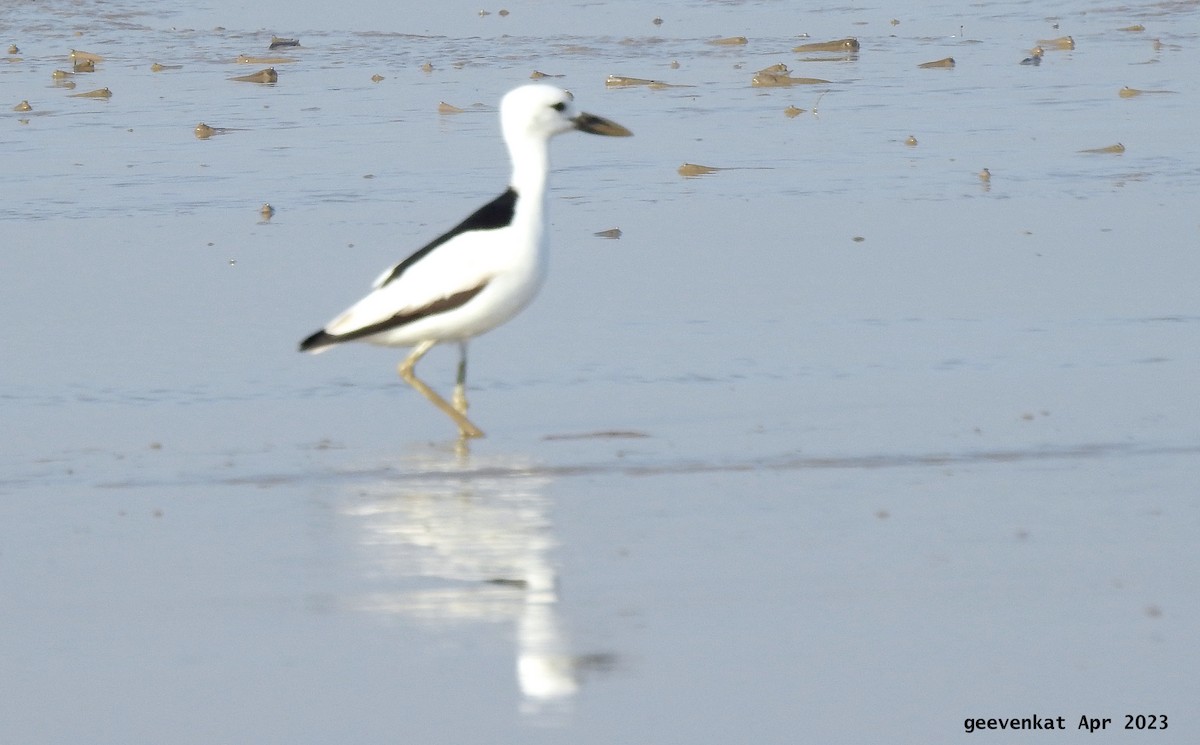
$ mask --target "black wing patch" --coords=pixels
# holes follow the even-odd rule
[[[382,321],[342,334],[330,334],[322,330],[314,333],[301,342],[300,351],[312,351],[325,347],[370,336],[399,327],[420,319],[459,308],[464,305],[481,292],[488,285],[486,281],[476,287],[444,297],[418,309],[396,314]]]
[[[492,230],[502,228],[511,224],[517,199],[517,192],[510,186],[506,191],[492,201],[477,210],[453,228],[437,238],[395,266],[393,270],[378,286],[383,287],[400,277],[404,271],[433,250],[453,238],[466,232],[480,230]]]

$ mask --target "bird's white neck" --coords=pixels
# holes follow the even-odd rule
[[[510,184],[522,198],[532,201],[541,201],[545,198],[549,165],[548,140],[540,138],[517,137],[508,139],[508,147],[513,169]]]

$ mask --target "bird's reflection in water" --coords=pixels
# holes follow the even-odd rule
[[[555,545],[545,490],[551,479],[518,459],[474,457],[432,454],[408,461],[393,477],[360,490],[344,511],[353,520],[370,586],[390,588],[362,595],[360,607],[371,612],[392,615],[444,629],[455,624],[511,623],[515,629],[517,681],[522,694],[522,711],[528,715],[552,717],[567,710],[571,697],[578,692],[580,669],[608,666],[609,655],[573,656],[558,610],[558,580],[549,555]]]

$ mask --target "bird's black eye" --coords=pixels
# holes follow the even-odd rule
[[[552,105],[553,109],[559,112],[563,112],[567,106],[565,102],[559,102]]]

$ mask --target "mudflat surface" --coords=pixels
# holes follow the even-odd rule
[[[1063,718],[1070,740],[1195,742],[1200,431],[1200,257],[1196,4],[1064,5],[1052,16],[1028,5],[927,5],[910,13],[840,6],[797,13],[774,3],[695,3],[657,11],[629,1],[481,9],[454,2],[419,8],[156,2],[16,3],[0,12],[8,61],[0,61],[0,314],[6,322],[0,411],[0,743],[429,742],[959,742],[968,719]],[[372,278],[503,189],[508,170],[494,106],[536,70],[575,92],[581,107],[631,128],[631,140],[568,135],[553,143],[550,280],[526,313],[471,345],[471,415],[489,437],[460,447],[447,420],[395,377],[401,351],[351,346],[311,358],[295,344],[365,292]],[[451,388],[455,350],[434,349],[419,370],[435,388]],[[754,86],[755,72],[779,62],[818,83]],[[54,79],[73,49],[103,56],[95,71]],[[857,36],[858,53],[793,52],[799,44]],[[1168,716],[1167,730],[1125,731],[1125,715]],[[1035,44],[1070,35],[1074,50],[1047,43],[1041,65],[1020,65]],[[231,81],[273,65],[276,84]],[[1078,729],[1080,717],[1113,719],[1103,734]],[[268,51],[271,35],[298,38],[300,47]],[[609,74],[664,84],[607,87]],[[237,63],[240,54],[291,61]],[[71,97],[107,86],[111,98]],[[716,170],[685,178],[684,163]],[[918,67],[951,56],[954,68]]]

